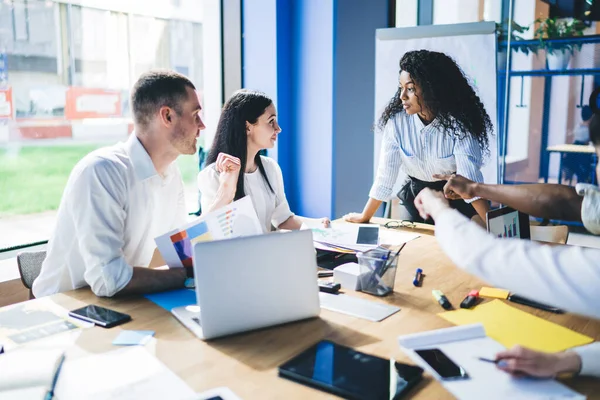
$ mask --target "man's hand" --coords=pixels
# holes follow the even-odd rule
[[[444,197],[443,193],[438,191],[434,191],[429,188],[424,188],[417,196],[414,201],[414,204],[422,218],[426,221],[430,216],[435,220],[440,213],[445,210],[450,208],[448,201]]]
[[[558,374],[567,372],[576,373],[581,369],[581,359],[577,353],[573,352],[548,353],[531,350],[517,345],[507,351],[501,352],[496,355],[497,367],[514,375],[527,375],[545,378],[553,377]]]
[[[366,218],[363,214],[364,213],[350,213],[343,216],[343,219],[348,222],[357,223],[366,223],[370,221],[370,218]]]
[[[477,183],[470,180],[460,175],[453,174],[451,175],[443,175],[435,174],[433,177],[440,180],[447,181],[446,185],[444,187],[444,193],[445,197],[452,200],[463,199],[470,199],[476,197],[475,190]]]

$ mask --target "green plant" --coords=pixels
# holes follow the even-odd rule
[[[571,52],[581,49],[581,44],[555,44],[550,43],[545,39],[569,38],[583,36],[583,32],[586,28],[585,22],[575,19],[538,18],[533,22],[540,24],[534,33],[534,37],[539,40],[539,48],[546,50],[547,53],[552,54],[556,51],[566,51]]]
[[[522,26],[515,22],[511,21],[509,30],[509,21],[508,19],[501,23],[496,23],[496,28],[497,40],[500,42],[508,40],[508,33],[510,31],[511,47],[517,44],[519,46],[513,47],[517,50],[527,54],[530,52],[534,52],[537,50],[537,46],[519,45],[518,42],[528,40],[519,35],[528,31],[529,27]]]

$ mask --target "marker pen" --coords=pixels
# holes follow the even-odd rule
[[[473,307],[477,303],[479,296],[479,291],[475,290],[471,290],[473,291],[470,291],[466,298],[461,302],[460,307],[462,308],[466,308],[468,309]]]
[[[449,310],[454,309],[452,305],[444,294],[439,290],[432,290],[432,294],[434,298],[445,310]]]
[[[422,282],[423,276],[422,272],[423,272],[421,268],[417,268],[415,275],[415,277],[413,281],[413,285],[418,287],[419,286],[420,286]]]

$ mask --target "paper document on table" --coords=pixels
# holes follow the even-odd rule
[[[464,309],[440,313],[441,317],[457,325],[462,325],[476,323],[482,323],[489,337],[496,340],[508,348],[518,344],[538,351],[553,352],[561,351],[593,342],[592,338],[533,315],[504,303],[499,300],[494,300],[488,303],[480,305],[472,309]]]
[[[48,297],[47,297],[3,307],[0,311],[0,343],[8,350],[15,347],[54,335],[80,328],[92,327],[93,324],[73,318],[68,316],[68,310],[60,306]]]
[[[422,235],[416,233],[403,231],[396,231],[389,229],[380,229],[379,234],[379,241],[381,245],[387,245],[394,246],[401,245],[408,242],[418,238]]]
[[[166,263],[170,267],[193,266],[192,253],[193,244],[200,242],[263,234],[263,232],[250,196],[245,197],[217,210],[207,213],[177,229],[168,232],[155,238],[156,245]]]
[[[377,247],[379,243],[379,226],[374,224],[361,224],[337,223],[328,228],[313,228],[313,241],[332,247],[359,252],[363,252]]]
[[[31,389],[38,389],[35,391],[44,394],[51,390],[53,381],[56,374],[64,357],[64,351],[61,349],[45,349],[41,350],[37,349],[20,348],[8,352],[0,356],[0,398],[7,399],[27,398],[26,396],[31,394]]]
[[[486,335],[483,325],[479,324],[440,329],[398,337],[400,348],[418,364],[438,380],[450,392],[457,398],[465,400],[471,399],[476,400],[484,399],[488,400],[505,399],[517,400],[524,399],[561,399],[580,400],[586,397],[552,379],[544,379],[521,377],[513,377],[509,374],[497,368],[495,364],[481,361],[479,357],[494,359],[496,354],[505,349],[501,344]],[[438,348],[455,363],[468,373],[470,379],[454,380],[443,380],[414,350]]]
[[[65,400],[88,399],[92,400],[175,399],[192,399],[196,397],[195,393],[188,385],[143,347],[132,347],[103,353],[72,360],[67,359],[60,374],[55,392],[57,399]]]

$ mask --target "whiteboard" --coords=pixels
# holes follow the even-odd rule
[[[454,59],[469,79],[483,103],[493,125],[493,135],[489,139],[489,156],[484,162],[482,170],[485,183],[498,183],[497,91],[496,82],[496,38],[494,22],[477,22],[479,23],[422,26],[406,28],[378,29],[376,37],[375,121],[375,126],[384,108],[397,91],[399,79],[399,61],[406,51],[423,49],[445,53]],[[374,174],[377,172],[382,133],[376,129],[374,137]],[[397,193],[407,176],[401,173],[393,193]]]

